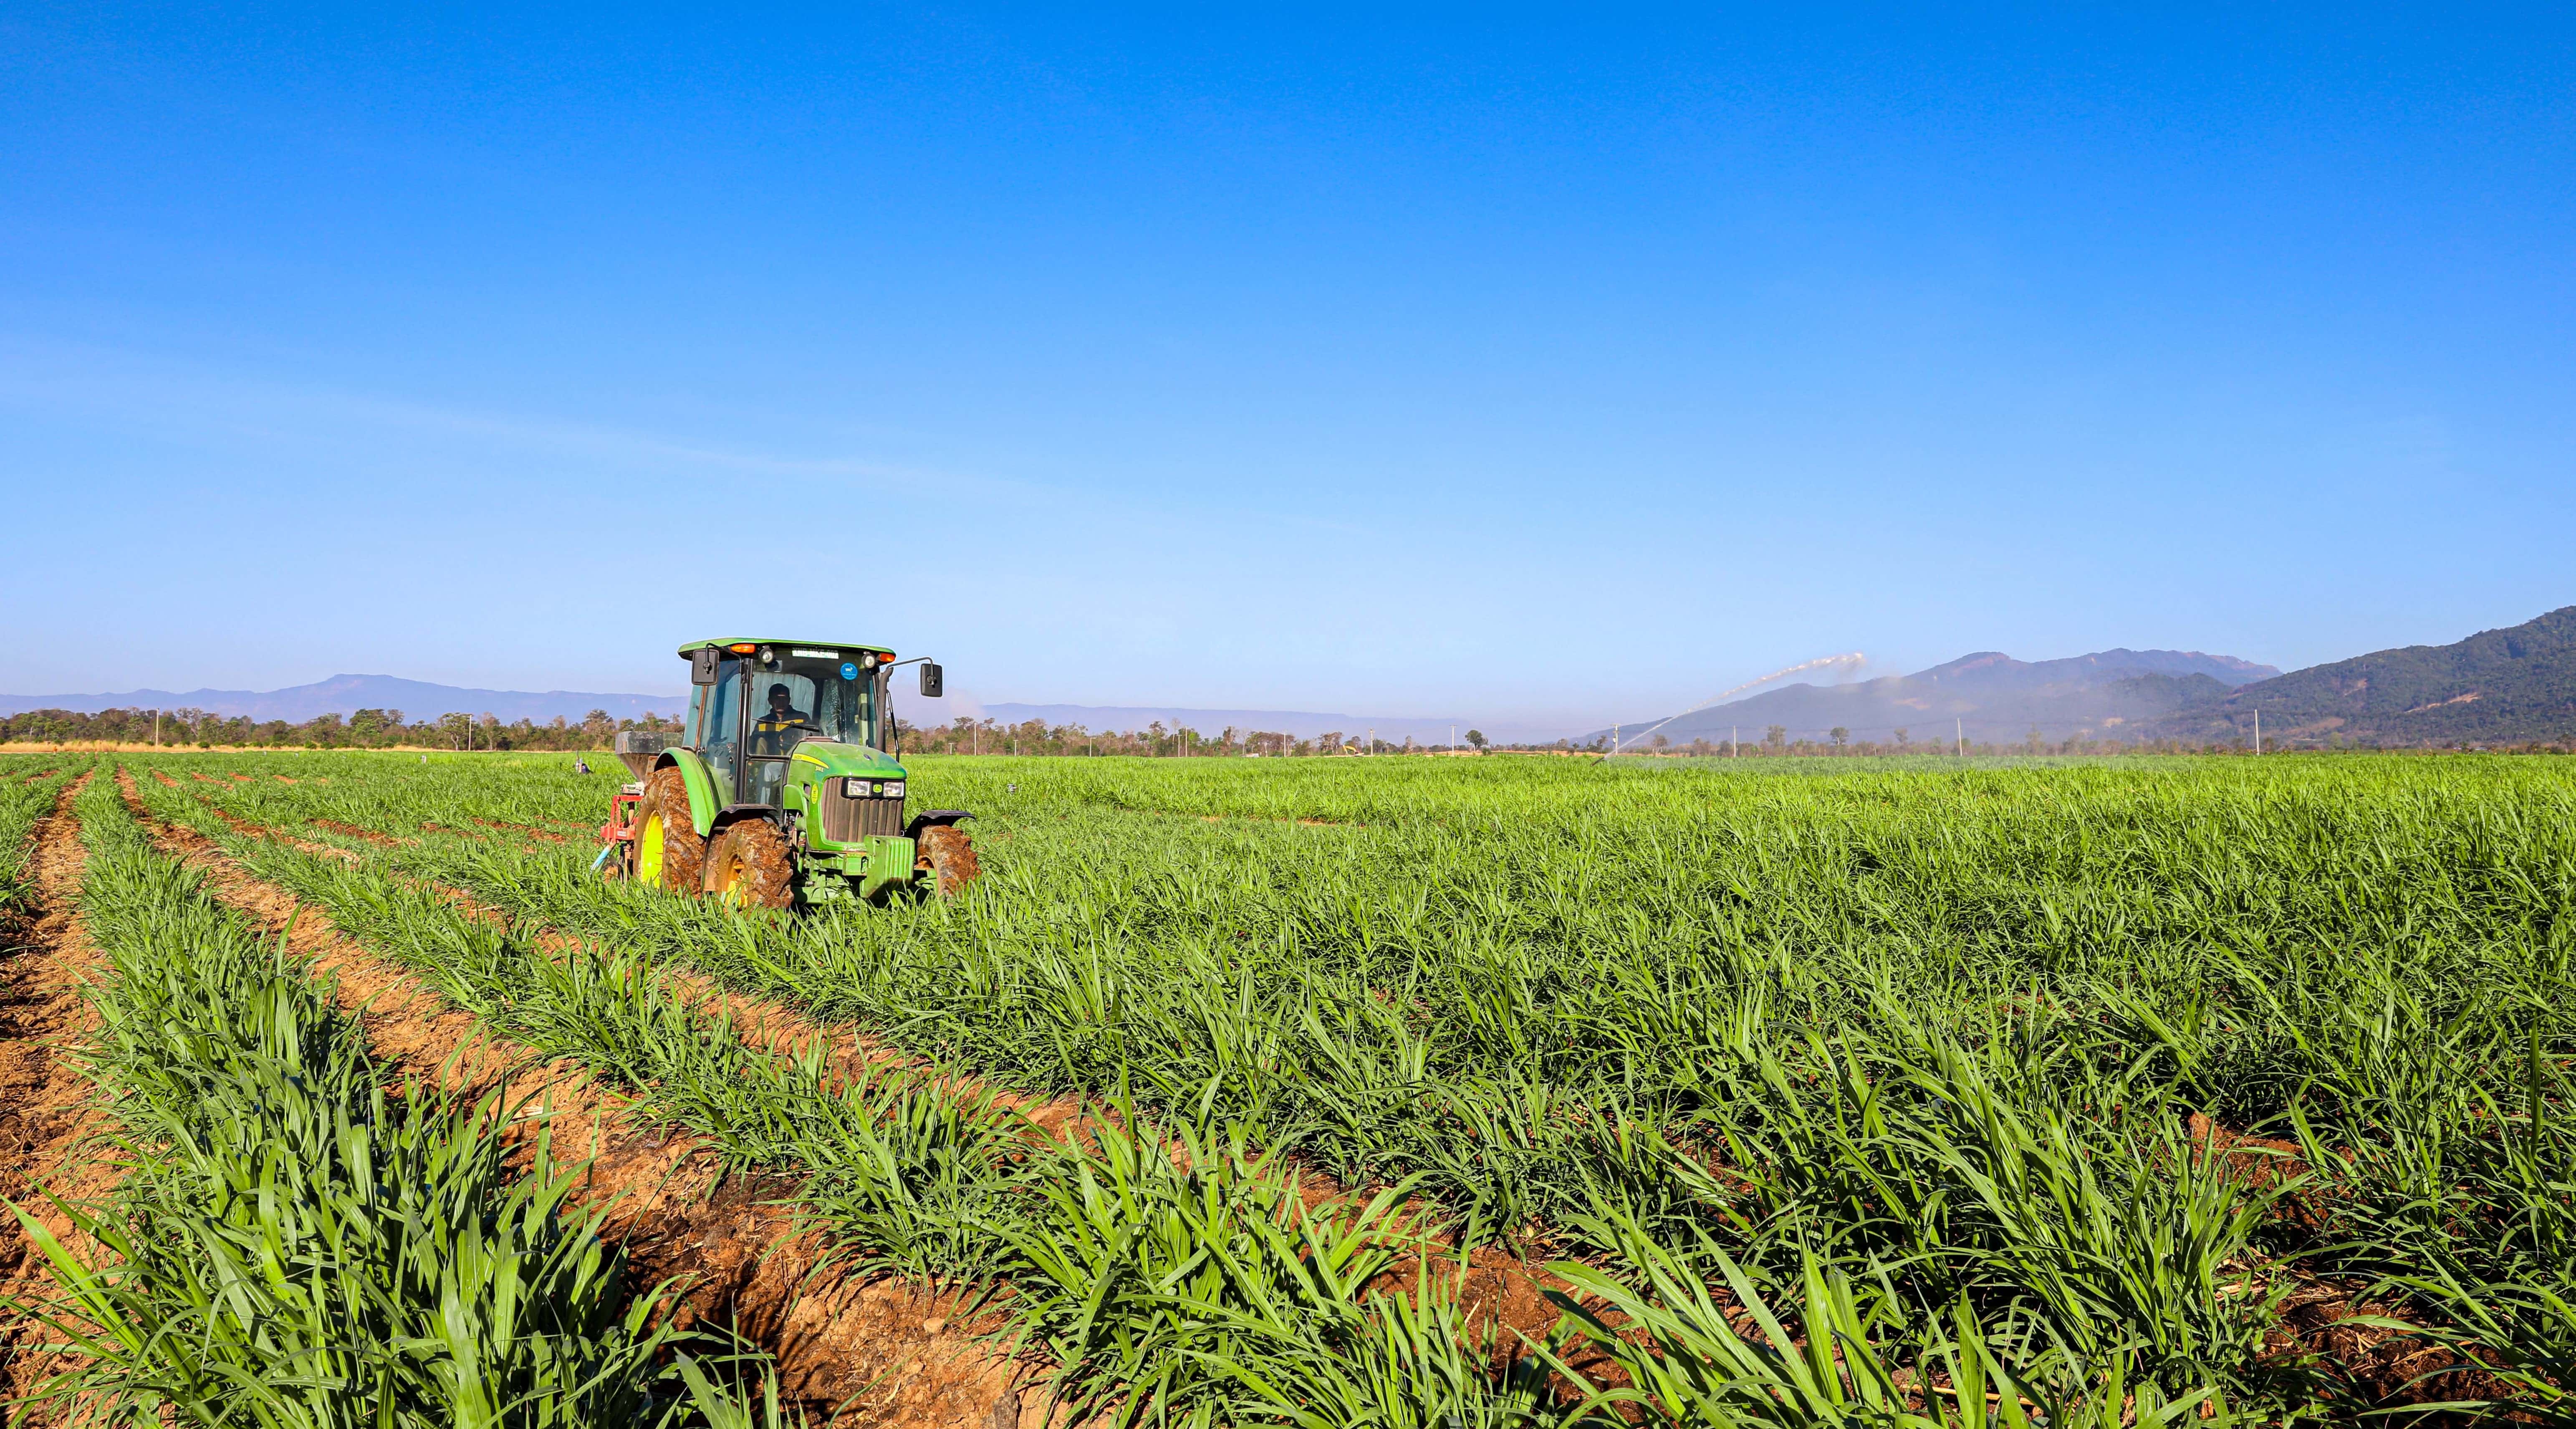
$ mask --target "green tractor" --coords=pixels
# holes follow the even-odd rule
[[[850,898],[879,902],[909,890],[953,896],[979,872],[962,810],[928,810],[906,817],[907,773],[898,761],[888,681],[897,663],[891,650],[838,641],[698,640],[678,649],[691,668],[692,695],[681,734],[620,733],[615,750],[634,778],[615,794],[597,867],[610,879],[632,879],[687,895],[703,894],[746,905],[780,908]],[[928,699],[942,694],[942,668],[921,660],[920,691]]]

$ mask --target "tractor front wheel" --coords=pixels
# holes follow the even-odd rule
[[[685,781],[677,768],[666,768],[652,774],[635,816],[634,867],[637,881],[670,891],[694,894],[700,890],[706,840],[695,831]]]
[[[785,908],[792,904],[794,863],[787,841],[777,826],[765,819],[753,818],[734,824],[718,835],[707,856],[704,891],[729,903],[748,907]]]
[[[964,830],[947,824],[924,829],[919,836],[916,870],[930,874],[931,890],[941,898],[955,897],[970,882],[979,876],[980,868],[970,839]]]

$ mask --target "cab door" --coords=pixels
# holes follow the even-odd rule
[[[699,754],[712,779],[719,805],[739,802],[735,791],[740,787],[743,710],[742,690],[746,674],[744,661],[729,657],[717,661],[716,679],[712,684],[693,686],[686,743]]]

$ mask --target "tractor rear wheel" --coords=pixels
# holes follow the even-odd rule
[[[695,831],[685,781],[677,768],[666,768],[651,775],[635,816],[634,867],[637,880],[651,886],[694,895],[700,891],[706,840]]]
[[[970,839],[964,830],[947,824],[924,829],[918,840],[917,871],[931,873],[932,891],[941,898],[955,897],[970,882],[979,876],[980,868]]]
[[[705,892],[726,902],[749,907],[786,908],[792,903],[794,863],[787,841],[776,825],[763,818],[753,818],[734,824],[718,835],[708,852],[705,871]]]

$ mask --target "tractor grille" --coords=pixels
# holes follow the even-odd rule
[[[833,792],[822,800],[821,819],[823,836],[836,843],[846,843],[868,835],[894,835],[902,833],[904,799],[879,797],[851,798]]]

